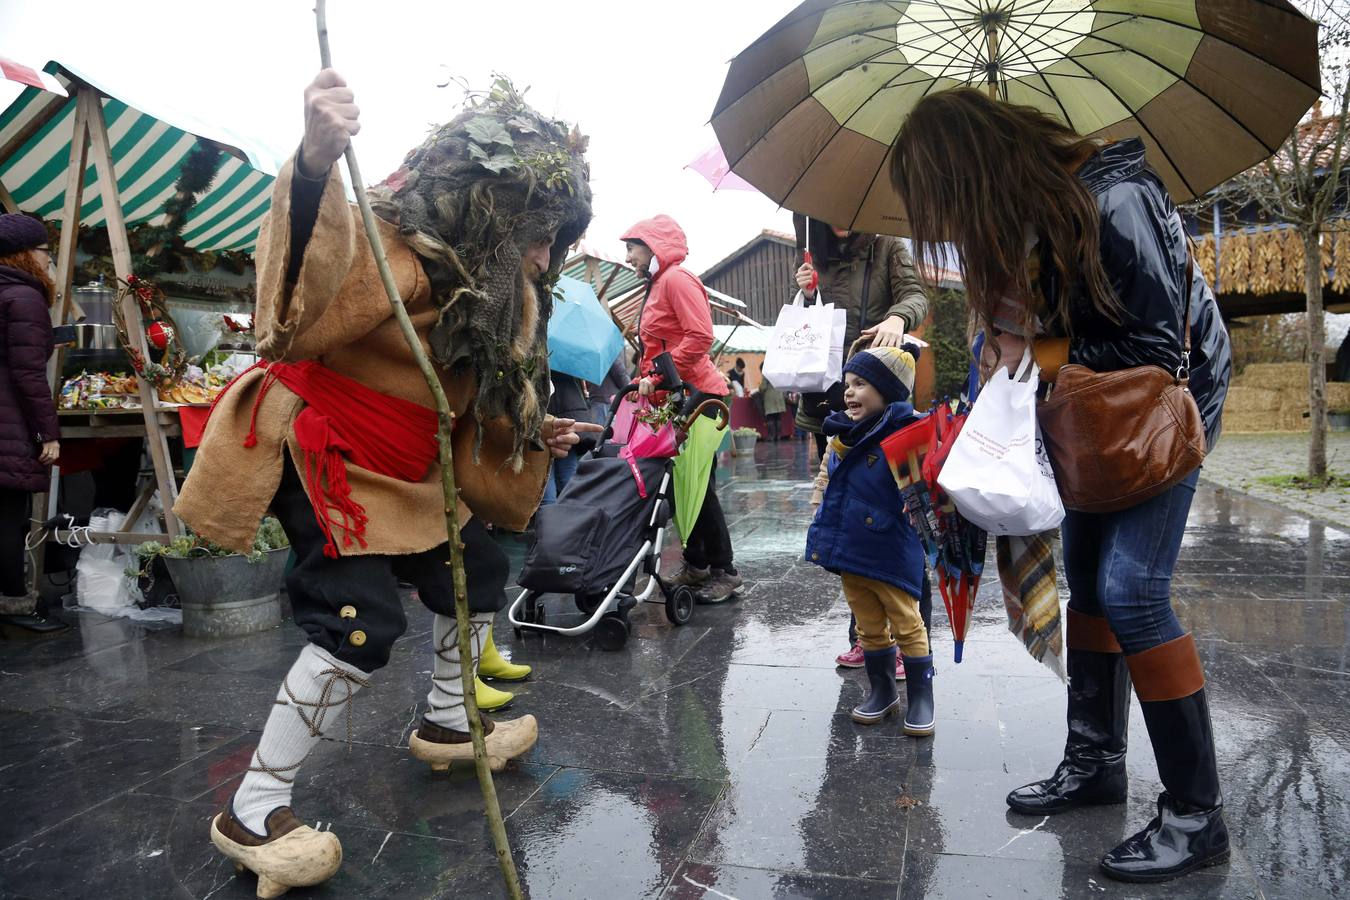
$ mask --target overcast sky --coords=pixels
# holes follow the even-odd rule
[[[676,3],[588,0],[569,4],[534,0],[329,0],[329,29],[335,65],[355,90],[364,126],[356,144],[364,176],[373,183],[392,171],[432,125],[451,118],[463,98],[459,87],[437,88],[452,75],[486,88],[496,70],[531,88],[527,98],[541,111],[578,123],[589,136],[596,215],[587,238],[595,246],[621,257],[620,234],[636,220],[661,212],[674,216],[689,234],[691,268],[702,271],[767,227],[791,231],[790,215],[757,193],[718,191],[684,166],[716,141],[708,122],[731,57],[796,5],[794,0],[686,0]],[[298,144],[302,131],[302,91],[319,67],[311,0],[236,0],[228,4],[177,0],[66,0],[0,0],[0,55],[38,68],[51,58],[65,62],[115,91],[154,98],[251,137],[284,158]],[[0,80],[0,106],[9,104],[19,89]]]

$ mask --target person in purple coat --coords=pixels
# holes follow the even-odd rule
[[[11,629],[40,634],[61,631],[65,626],[36,616],[36,597],[28,591],[25,576],[25,545],[30,517],[31,494],[47,490],[50,466],[59,458],[59,430],[52,390],[45,369],[54,347],[49,309],[54,299],[54,265],[49,251],[47,230],[40,220],[21,214],[0,214],[0,627],[7,635]]]

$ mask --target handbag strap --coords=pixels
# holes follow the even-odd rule
[[[1183,318],[1183,338],[1181,363],[1175,374],[1176,382],[1181,385],[1188,385],[1190,376],[1191,334],[1191,301],[1193,285],[1194,263],[1194,256],[1189,245],[1189,236],[1187,236],[1187,251],[1186,276],[1183,288],[1185,295]]]

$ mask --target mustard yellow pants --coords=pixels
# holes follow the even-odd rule
[[[855,617],[859,643],[864,650],[884,650],[892,646],[898,646],[902,655],[914,657],[929,655],[929,646],[917,599],[899,588],[886,583],[860,576],[846,573],[842,575],[842,587],[849,606]]]

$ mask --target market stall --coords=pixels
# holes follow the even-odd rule
[[[0,201],[8,211],[26,211],[60,224],[54,326],[76,326],[58,336],[69,341],[50,364],[62,425],[63,454],[53,471],[52,498],[35,497],[35,520],[47,522],[56,514],[55,493],[62,475],[89,464],[99,445],[86,442],[145,438],[153,476],[141,485],[127,521],[133,521],[157,491],[163,506],[161,535],[79,531],[78,540],[93,543],[126,543],[177,537],[184,530],[171,511],[178,492],[170,440],[190,446],[200,432],[211,399],[230,376],[248,363],[250,316],[252,283],[242,263],[253,248],[277,167],[273,157],[233,135],[183,114],[109,90],[64,64],[51,62],[43,70],[65,93],[33,85],[0,114]],[[106,236],[107,271],[98,273],[103,283],[72,291],[81,246],[99,225]],[[145,277],[145,272],[183,270],[185,263],[164,264],[175,253],[229,264],[228,278],[214,279],[199,273],[176,284]],[[209,294],[223,283],[232,302],[218,302]],[[51,528],[47,537],[69,541],[73,535]]]

